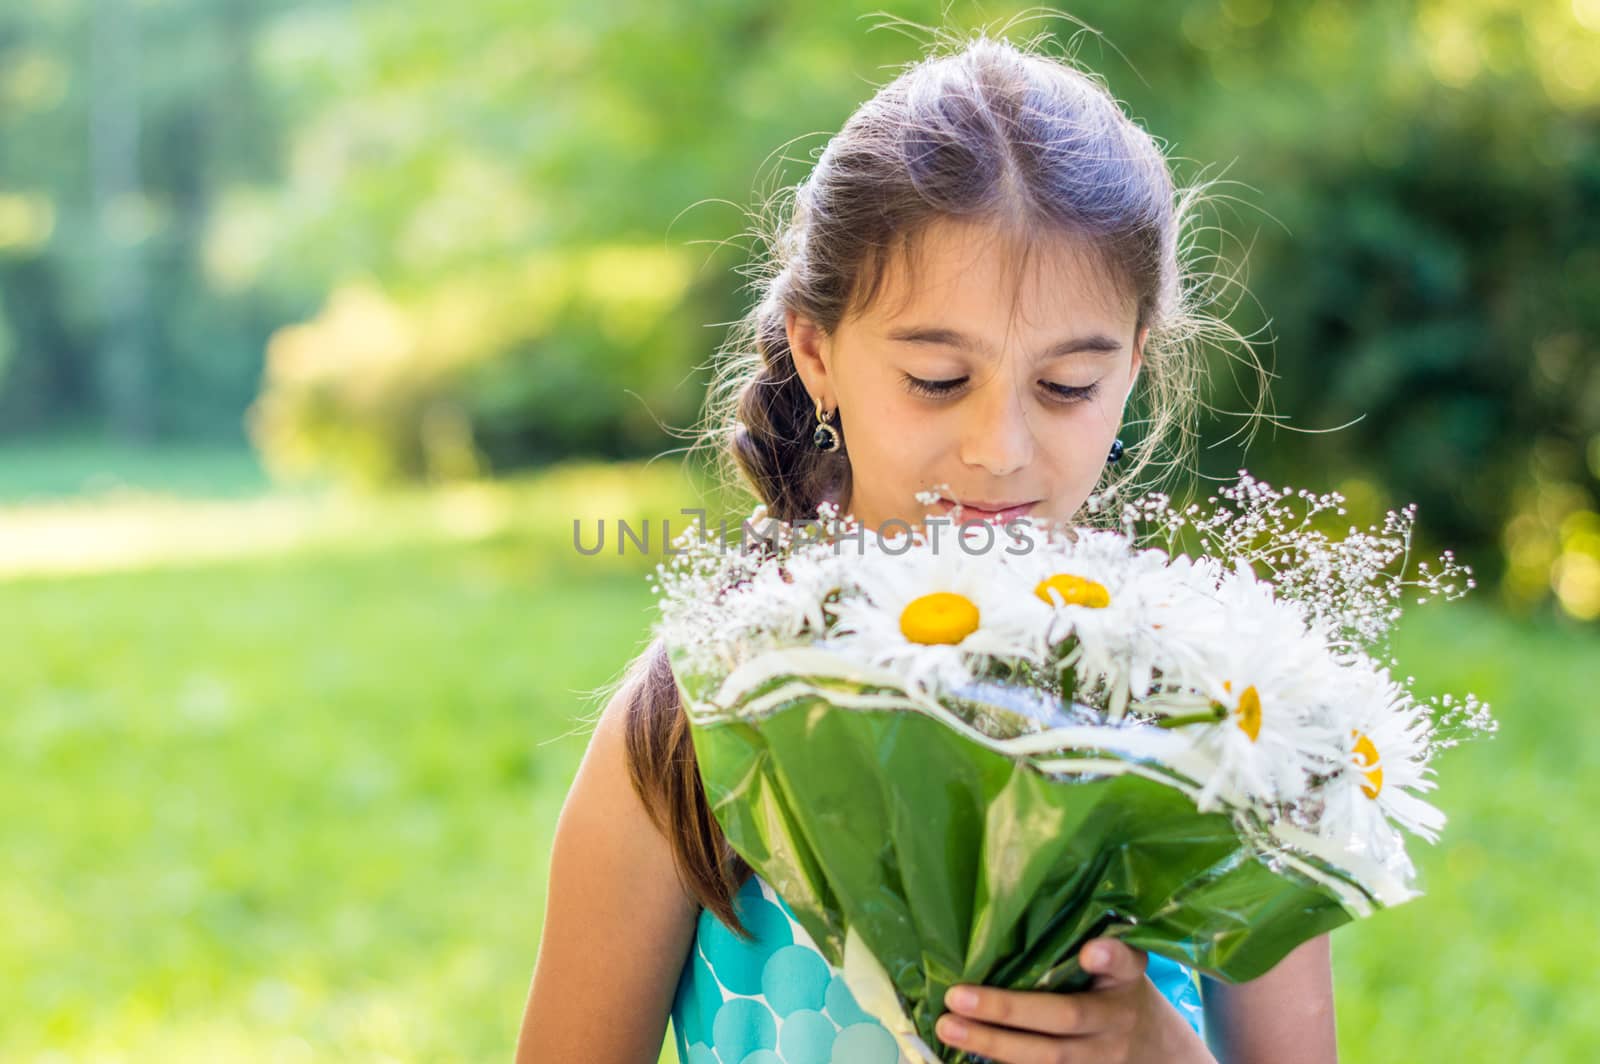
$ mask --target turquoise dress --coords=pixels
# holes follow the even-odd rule
[[[696,935],[676,989],[671,1018],[680,1064],[908,1064],[888,1030],[858,1006],[838,970],[829,965],[783,899],[758,875],[751,874],[734,899],[740,919],[756,938],[748,943],[733,933],[709,909],[700,910]],[[1198,976],[1188,967],[1151,953],[1147,975],[1200,1034],[1203,1030]]]

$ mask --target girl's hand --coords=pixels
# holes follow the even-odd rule
[[[944,1002],[951,1011],[941,1015],[936,1027],[937,1035],[948,1044],[1004,1064],[1217,1064],[1201,1038],[1145,975],[1147,954],[1115,939],[1098,938],[1086,943],[1079,955],[1084,970],[1096,974],[1091,989],[1079,992],[1020,991],[962,985],[951,987]],[[972,992],[973,1001],[963,1000],[962,991]]]

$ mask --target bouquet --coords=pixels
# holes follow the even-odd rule
[[[696,523],[656,571],[662,637],[688,719],[709,806],[733,849],[776,889],[863,1006],[890,1030],[911,1060],[971,1061],[933,1033],[947,987],[959,982],[1067,992],[1090,984],[1075,955],[1091,937],[1112,936],[1230,982],[1259,977],[1304,940],[1417,894],[1403,832],[1435,842],[1445,818],[1429,801],[1433,753],[1495,723],[1476,696],[1420,702],[1379,657],[1404,587],[1459,598],[1474,582],[1449,552],[1416,582],[1385,570],[1409,546],[1414,507],[1387,515],[1385,528],[1332,541],[1311,526],[1317,513],[1342,509],[1342,496],[1297,493],[1311,505],[1298,520],[1279,492],[1242,472],[1220,507],[1177,510],[1155,493],[1122,508],[1120,529],[940,524],[873,536],[823,503],[817,521],[784,526],[759,507],[742,523],[737,550]],[[1186,527],[1204,547],[1191,556],[1170,551]]]

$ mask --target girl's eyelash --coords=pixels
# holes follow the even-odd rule
[[[947,396],[954,393],[968,379],[964,377],[945,380],[925,380],[902,372],[902,377],[909,388],[915,393],[934,398]],[[1056,401],[1069,403],[1085,401],[1092,398],[1097,392],[1099,381],[1080,387],[1071,387],[1043,381],[1045,389],[1055,397]]]
[[[1086,401],[1094,397],[1098,389],[1099,382],[1097,381],[1086,386],[1078,387],[1070,387],[1048,382],[1044,382],[1046,389],[1060,397],[1062,401],[1071,402],[1077,402]]]
[[[936,397],[943,396],[951,393],[966,381],[965,377],[946,380],[926,380],[902,373],[905,382],[912,391],[919,394]]]

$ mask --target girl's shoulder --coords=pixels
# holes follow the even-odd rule
[[[632,691],[624,684],[602,710],[558,818],[551,853],[543,929],[519,1047],[519,1059],[653,1060],[662,1043],[677,981],[695,933],[699,904],[685,892],[676,870],[672,848],[641,800],[630,777],[626,731]]]

